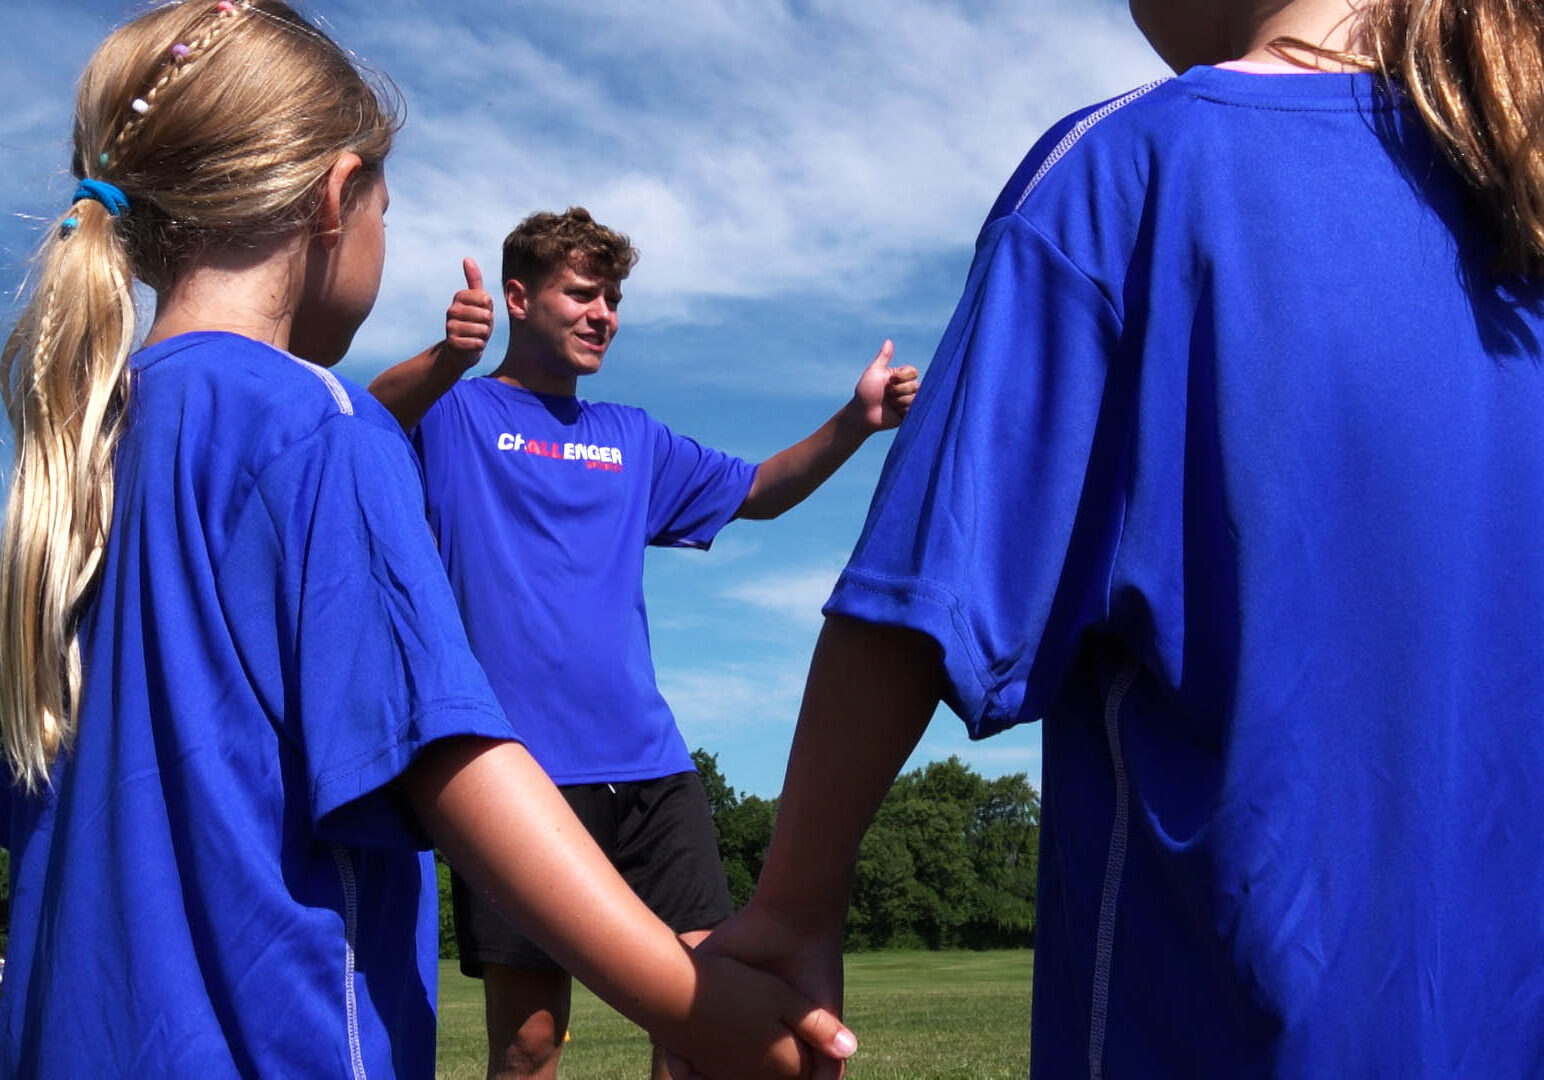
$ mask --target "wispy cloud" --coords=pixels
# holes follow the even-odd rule
[[[342,41],[399,85],[410,113],[392,168],[391,250],[380,305],[358,341],[361,350],[387,358],[434,334],[466,253],[495,265],[500,238],[518,217],[535,208],[582,203],[632,235],[646,257],[630,286],[626,317],[632,322],[710,322],[722,318],[722,300],[798,296],[905,310],[918,268],[938,251],[967,249],[984,210],[1020,154],[1055,116],[1149,76],[1156,67],[1118,5],[1100,0],[1051,0],[1031,5],[1011,2],[684,0],[646,6],[615,0],[580,5],[534,0],[517,5],[478,0],[452,5],[346,2],[312,5]],[[16,152],[0,181],[0,201],[14,209],[39,209],[42,179],[62,172],[73,79],[99,33],[131,12],[132,6],[95,0],[61,4],[14,0],[6,15],[0,81],[10,105],[0,125],[0,147]]]
[[[937,250],[969,248],[982,215],[1019,156],[1055,116],[1151,75],[1156,66],[1117,6],[1085,0],[964,5],[910,0],[800,4],[706,0],[659,5],[527,3],[517,10],[474,0],[444,13],[406,5],[396,19],[356,18],[347,6],[333,19],[367,57],[381,62],[401,85],[412,111],[394,174],[393,251],[377,333],[400,341],[393,313],[435,312],[454,281],[463,252],[492,262],[503,233],[529,209],[581,203],[634,236],[646,259],[628,287],[627,318],[637,322],[714,320],[721,300],[802,295],[897,307],[919,264]]]
[[[842,565],[838,562],[828,566],[803,569],[795,568],[737,582],[724,591],[727,599],[788,620],[807,629],[818,628],[822,622],[821,608],[829,597]]]

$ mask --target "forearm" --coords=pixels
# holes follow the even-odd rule
[[[937,644],[930,637],[911,630],[835,617],[827,619],[814,652],[772,840],[754,901],[771,918],[799,936],[840,935],[861,840],[895,778],[922,735],[938,703],[943,672]]]
[[[853,455],[871,433],[850,402],[809,436],[772,456],[760,465],[751,488],[737,513],[738,517],[757,520],[775,518],[804,500]]]
[[[677,939],[643,904],[616,873],[539,766],[519,744],[452,739],[427,749],[404,779],[421,821],[454,867],[509,920],[517,924],[569,971],[621,1012],[660,1036],[679,1031],[692,1013],[696,982],[692,959]]]
[[[407,360],[397,364],[378,375],[367,388],[393,415],[405,430],[410,430],[418,424],[437,400],[453,387],[467,369],[465,358],[447,347],[446,342],[442,341]]]

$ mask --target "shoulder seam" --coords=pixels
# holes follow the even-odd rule
[[[1081,120],[1057,143],[1028,182],[1012,209],[1016,213],[1054,165],[1058,163],[1091,128],[1120,109],[1171,80],[1164,77],[1139,87],[1097,109]]]
[[[325,368],[286,352],[285,355],[295,363],[314,374],[325,385],[342,415],[354,416],[354,408],[347,392],[335,375]]]

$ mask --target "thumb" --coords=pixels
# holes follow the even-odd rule
[[[463,259],[463,267],[467,288],[471,290],[482,291],[484,287],[482,274],[478,265],[474,259],[468,257]]]
[[[831,1010],[807,1003],[801,1014],[785,1016],[784,1021],[798,1038],[818,1053],[842,1061],[851,1056],[857,1048],[857,1041],[855,1036]]]
[[[886,339],[871,364],[870,368],[878,367],[882,370],[887,369],[894,354],[894,346],[892,340]]]

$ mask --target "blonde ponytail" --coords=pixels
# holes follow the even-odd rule
[[[312,220],[323,180],[341,153],[358,153],[368,174],[383,165],[398,125],[397,112],[336,44],[279,0],[191,0],[154,9],[115,31],[99,46],[81,79],[74,128],[73,170],[87,188],[104,181],[127,196],[127,208],[91,197],[79,199],[44,242],[29,300],[0,354],[0,388],[15,435],[16,459],[0,543],[0,746],[16,783],[31,792],[46,784],[54,759],[73,739],[83,680],[76,629],[102,565],[112,519],[114,453],[129,410],[131,379],[128,358],[136,332],[131,284],[135,278],[163,291],[199,253],[285,235]]]
[[[90,200],[79,203],[42,253],[38,287],[0,355],[0,376],[15,440],[16,461],[0,543],[0,654],[8,670],[0,688],[0,737],[13,777],[29,791],[46,779],[49,762],[73,735],[73,705],[79,697],[80,661],[74,630],[79,608],[98,570],[113,509],[112,460],[128,397],[128,356],[135,329],[128,257],[108,209]]]

